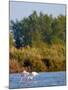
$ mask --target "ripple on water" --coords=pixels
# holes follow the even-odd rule
[[[21,78],[21,74],[10,74],[9,80],[10,84],[9,82],[9,88],[24,88],[35,87],[39,87],[52,86],[57,86],[55,85],[59,86],[62,85],[66,85],[66,73],[64,72],[45,72],[43,73],[38,73],[40,74],[32,79],[34,80],[27,80],[22,77]],[[23,79],[22,80],[22,78],[23,78]]]

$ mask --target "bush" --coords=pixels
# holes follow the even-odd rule
[[[10,73],[15,73],[19,72],[20,68],[19,63],[18,64],[17,60],[10,60],[9,65],[10,69]]]
[[[65,70],[66,66],[65,53],[65,49],[64,45],[58,44],[59,45],[55,44],[51,45],[52,46],[48,46],[45,44],[44,43],[43,47],[38,48],[40,47],[31,47],[27,46],[20,49],[18,49],[14,48],[14,47],[10,49],[10,63],[11,67],[10,68],[10,72],[19,72],[19,70],[22,71],[21,68],[27,69],[29,71],[39,71],[37,72],[42,71],[60,71]]]

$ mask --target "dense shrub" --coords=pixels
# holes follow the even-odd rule
[[[37,72],[42,71],[60,71],[65,70],[66,66],[65,53],[65,49],[63,45],[61,44],[60,44],[56,45],[58,44],[54,44],[50,46],[45,45],[42,47],[41,48],[37,47],[30,47],[28,46],[20,49],[12,48],[10,50],[10,66],[11,64],[10,71],[13,72],[15,71],[12,71],[12,67],[13,69],[14,70],[16,71],[14,72],[19,72],[19,69],[23,68],[28,70],[29,71],[39,71]],[[20,71],[22,71],[21,69]]]
[[[15,73],[19,72],[20,67],[19,66],[19,62],[18,64],[17,60],[10,60],[9,65],[10,69],[10,73]]]

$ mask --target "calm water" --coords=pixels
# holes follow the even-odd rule
[[[27,80],[27,81],[21,78],[24,78],[20,75],[22,74],[10,74],[9,78],[10,84],[9,83],[9,88],[26,88],[35,87],[39,87],[52,86],[57,86],[66,85],[66,73],[64,72],[42,72],[44,73],[39,73],[39,75],[33,78],[35,79],[31,80]],[[22,79],[22,80],[21,81],[21,79]]]

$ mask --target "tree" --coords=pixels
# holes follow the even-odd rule
[[[9,36],[9,40],[10,48],[12,48],[13,47],[15,43],[14,42],[13,35],[10,31]]]
[[[42,14],[44,13],[40,12],[40,16],[39,14],[38,16],[35,10],[31,15],[26,18],[24,18],[20,21],[16,20],[16,22],[11,21],[11,29],[13,30],[13,34],[15,42],[15,46],[18,48],[28,46],[26,45],[33,46],[37,46],[37,47],[41,45],[43,43],[49,43],[47,44],[57,43],[62,42],[60,43],[65,43],[65,36],[66,30],[65,32],[66,28],[66,25],[65,27],[66,23],[65,16],[63,16],[61,15],[55,18],[52,17],[52,15],[48,16],[47,14]]]
[[[43,34],[43,38],[44,42],[48,43],[49,45],[51,42],[51,36],[52,30],[51,26],[52,22],[52,17],[47,15],[44,15],[43,18],[43,22],[42,20],[43,24],[42,27],[44,28],[42,30]]]
[[[13,33],[14,34],[15,44],[16,47],[19,48],[23,46],[24,46],[23,43],[23,39],[24,35],[22,34],[23,32],[21,25],[21,23],[17,21],[15,22],[11,21]]]
[[[61,43],[59,42],[63,43],[61,42],[65,43],[65,38],[66,34],[65,36],[66,32],[66,23],[65,16],[59,15],[61,16],[56,17],[58,18],[53,19],[52,26],[52,41],[55,41],[56,43],[58,42]]]

